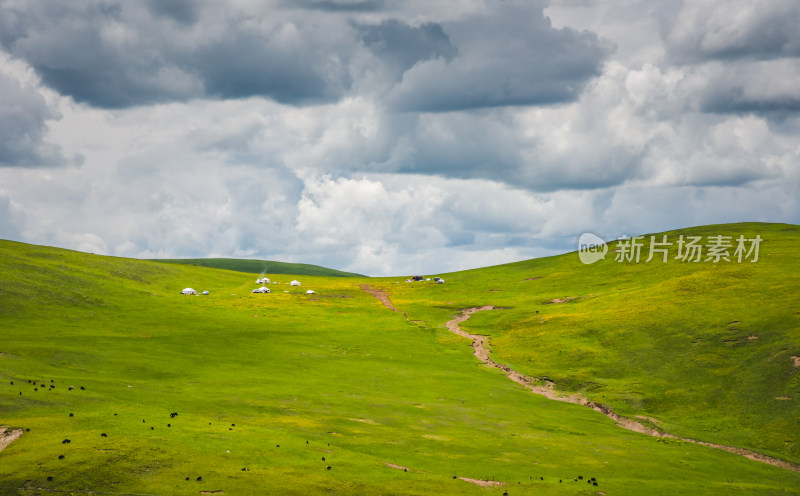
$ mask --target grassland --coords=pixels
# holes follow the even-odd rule
[[[613,259],[617,243],[612,243],[607,259],[591,265],[580,264],[576,253],[444,276],[450,285],[446,295],[430,285],[395,285],[393,300],[398,307],[419,319],[440,320],[461,307],[487,303],[506,309],[477,314],[465,325],[470,332],[492,336],[493,358],[528,376],[554,381],[557,390],[580,393],[623,414],[647,417],[656,427],[681,436],[744,447],[800,463],[800,370],[791,356],[800,356],[800,227],[780,224],[738,224],[702,227],[660,234],[676,241],[679,235],[753,237],[758,233],[763,239],[758,262],[679,262],[673,249],[666,264],[657,258],[649,263],[618,262]]]
[[[492,337],[493,358],[535,377],[547,376],[562,391],[577,391],[630,415],[650,416],[658,426],[679,435],[743,446],[796,462],[797,400],[774,400],[778,396],[800,398],[791,355],[800,355],[797,317],[798,228],[784,225],[735,225],[705,227],[708,232],[760,232],[764,240],[759,263],[746,265],[621,264],[608,260],[584,267],[574,254],[446,275],[447,285],[376,279],[300,276],[301,289],[286,285],[295,276],[275,276],[271,295],[253,295],[253,278],[227,270],[104,257],[4,241],[0,242],[0,424],[30,430],[0,453],[0,494],[97,491],[163,495],[223,491],[227,494],[547,494],[794,494],[800,487],[800,474],[697,445],[627,432],[596,411],[535,396],[494,370],[479,365],[466,341],[443,327],[461,308],[491,304],[505,309],[476,313],[463,327]],[[359,287],[365,283],[384,288],[404,315],[389,310]],[[502,480],[503,486],[482,487],[453,477]],[[208,297],[177,294],[186,285],[211,292]],[[547,302],[574,296],[566,303]]]

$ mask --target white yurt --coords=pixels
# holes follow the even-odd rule
[[[271,282],[269,278],[265,277],[259,279],[257,279],[256,283],[259,284],[268,284]]]
[[[253,290],[252,293],[270,293],[270,289],[264,286],[261,287]]]
[[[186,288],[181,291],[181,294],[188,295],[196,295],[197,293],[194,289],[190,288]]]
[[[291,287],[292,286],[299,286],[302,284],[299,281],[295,280],[294,280],[290,282]]]
[[[209,291],[204,291],[203,290],[202,295],[209,295]]]
[[[445,280],[440,278],[438,281],[435,281],[439,284],[444,284],[445,282]]]
[[[317,293],[313,290],[307,290],[306,294],[315,294]]]

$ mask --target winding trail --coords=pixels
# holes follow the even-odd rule
[[[566,402],[585,406],[606,415],[622,428],[656,437],[672,439],[719,449],[745,457],[752,460],[765,463],[785,469],[800,473],[800,465],[737,447],[705,442],[673,435],[646,426],[629,418],[618,414],[606,406],[587,399],[577,394],[565,395],[557,394],[552,387],[548,387],[531,384],[532,379],[506,366],[497,363],[490,358],[488,346],[489,336],[471,334],[461,329],[460,324],[470,318],[473,313],[480,311],[492,310],[497,307],[489,305],[464,309],[459,315],[446,323],[446,327],[452,332],[471,340],[475,356],[484,364],[504,371],[509,379],[525,387],[532,392],[552,400]]]
[[[756,461],[772,465],[784,469],[800,473],[800,465],[773,457],[761,454],[742,448],[697,440],[673,435],[642,424],[632,419],[616,413],[607,406],[587,399],[577,394],[559,394],[554,389],[554,383],[549,383],[549,387],[530,383],[536,379],[524,375],[504,365],[497,363],[489,357],[489,336],[468,333],[461,328],[460,324],[470,318],[474,312],[492,310],[498,308],[491,305],[463,309],[461,313],[446,323],[447,330],[471,340],[475,356],[484,364],[504,371],[509,379],[523,386],[532,392],[552,400],[576,404],[590,408],[605,415],[611,419],[619,426],[625,429],[655,437],[670,439],[709,447],[726,451]],[[386,292],[368,285],[361,285],[361,289],[375,297],[387,308],[402,315],[408,320],[408,315],[398,309],[393,305]]]

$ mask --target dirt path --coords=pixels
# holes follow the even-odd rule
[[[386,292],[365,284],[360,286],[361,289],[376,298],[387,308],[393,311],[401,314],[408,318],[407,314],[399,310],[393,305],[388,296]]]
[[[23,429],[11,429],[4,427],[0,427],[0,451],[4,450],[8,446],[14,441],[23,435]]]
[[[452,332],[471,340],[475,356],[484,364],[504,371],[509,379],[525,387],[534,393],[552,400],[572,403],[588,407],[605,415],[613,420],[616,424],[625,429],[657,437],[672,439],[719,449],[745,457],[749,459],[773,465],[784,469],[800,472],[800,465],[757,453],[746,449],[696,440],[672,435],[644,425],[632,419],[618,414],[606,406],[589,400],[577,394],[563,395],[555,392],[553,388],[532,384],[532,379],[492,360],[489,356],[489,336],[470,334],[460,328],[460,324],[468,319],[475,312],[496,309],[492,305],[465,309],[457,316],[446,323],[446,327]]]

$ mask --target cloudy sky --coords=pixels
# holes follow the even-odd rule
[[[800,4],[795,0],[319,0],[0,0],[0,238],[126,257],[237,257],[313,263],[373,275],[431,273],[496,264],[573,250],[578,236],[586,230],[610,237],[712,223],[755,221],[800,223]]]

